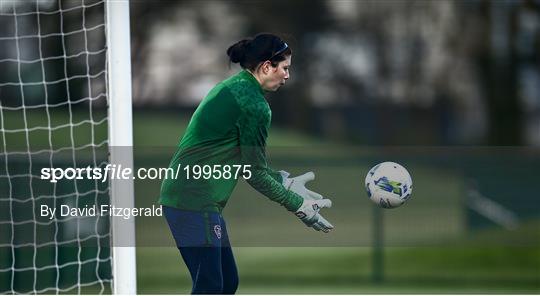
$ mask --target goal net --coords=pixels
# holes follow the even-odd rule
[[[104,0],[29,1],[0,0],[0,293],[16,294],[53,293],[110,293],[115,291],[115,267],[113,237],[114,224],[108,216],[90,215],[72,215],[74,209],[92,208],[113,203],[111,181],[83,178],[66,178],[53,182],[42,178],[44,170],[54,168],[66,170],[70,168],[103,167],[112,162],[110,157],[112,116],[120,111],[111,112],[111,67],[107,66],[111,58],[110,35],[107,18],[111,4]]]

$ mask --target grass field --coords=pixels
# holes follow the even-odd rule
[[[225,212],[240,273],[240,293],[273,294],[426,293],[540,293],[540,224],[534,220],[514,231],[495,229],[470,233],[465,228],[463,201],[463,183],[461,175],[451,168],[431,166],[396,152],[394,156],[409,161],[415,184],[412,203],[397,210],[386,212],[384,218],[386,247],[384,251],[384,280],[378,283],[372,282],[372,209],[361,189],[363,175],[377,154],[364,148],[337,145],[299,134],[272,129],[269,140],[271,165],[297,173],[314,169],[318,178],[311,187],[332,198],[335,206],[326,213],[337,228],[326,237],[306,229],[285,211],[268,202],[244,183],[239,184]],[[188,293],[190,289],[189,275],[175,247],[163,247],[173,244],[165,225],[156,220],[138,224],[138,235],[143,245],[149,240],[164,242],[158,246],[137,248],[139,289],[140,293]],[[156,144],[175,145],[187,122],[185,118],[148,114],[135,115],[135,145],[152,146]],[[148,182],[139,186],[137,201],[142,204],[152,202],[158,186]],[[159,130],[174,137],[161,138],[151,131]],[[358,161],[352,161],[345,155],[356,155]],[[152,232],[148,240],[144,237]]]
[[[449,247],[441,246],[425,248],[390,248],[385,250],[385,276],[383,282],[375,283],[371,280],[371,250],[367,248],[270,248],[242,247],[234,249],[237,260],[240,277],[239,293],[290,294],[331,294],[352,293],[356,294],[373,293],[412,293],[417,294],[430,293],[540,293],[540,285],[538,276],[539,250],[535,247]],[[139,248],[137,254],[139,269],[138,273],[139,289],[140,293],[188,293],[190,289],[189,275],[180,260],[176,250],[171,248]]]
[[[239,183],[224,213],[233,243],[240,274],[240,293],[269,294],[418,293],[540,293],[540,223],[537,216],[527,218],[516,230],[504,230],[498,226],[476,231],[468,228],[465,205],[463,173],[450,164],[457,159],[437,156],[439,150],[399,148],[395,149],[362,147],[328,141],[293,132],[271,128],[268,153],[272,168],[285,169],[296,175],[311,169],[317,173],[317,179],[310,187],[333,199],[334,207],[323,211],[325,215],[337,228],[327,235],[309,230],[288,212],[270,202],[243,182]],[[152,294],[169,293],[188,293],[190,289],[189,276],[162,218],[137,219],[137,275],[139,292]],[[405,164],[414,178],[413,198],[408,204],[396,210],[384,211],[383,219],[384,239],[384,281],[372,282],[373,206],[367,199],[363,189],[363,179],[368,169],[377,162],[390,159]],[[171,112],[134,112],[135,166],[166,166],[187,123],[189,117]],[[88,143],[90,139],[77,136],[91,132],[92,126],[85,122],[71,131],[69,126],[57,130],[51,135],[38,130],[30,133],[4,134],[8,149],[25,150],[27,141],[34,147],[47,147],[50,139],[55,148]],[[147,206],[156,203],[161,182],[136,180],[136,206]],[[25,128],[21,114],[6,111],[2,117],[5,130]],[[27,127],[48,125],[48,120],[38,113],[30,112],[27,116]],[[94,126],[94,140],[106,139],[106,125]],[[75,122],[87,119],[89,113],[78,109],[73,115]],[[50,124],[59,126],[69,120],[68,114],[63,113]],[[95,116],[101,118],[105,115],[97,112]]]

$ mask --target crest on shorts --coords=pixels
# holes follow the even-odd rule
[[[221,226],[219,225],[214,225],[214,228],[213,229],[215,234],[218,239],[221,239],[222,232],[221,231]]]

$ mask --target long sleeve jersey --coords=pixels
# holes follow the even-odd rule
[[[271,111],[264,97],[264,92],[257,80],[245,69],[237,74],[217,84],[202,101],[194,113],[174,155],[169,166],[175,171],[179,169],[177,177],[165,179],[162,184],[159,202],[163,205],[186,210],[222,212],[237,182],[234,176],[219,176],[226,168],[240,165],[251,172],[251,176],[245,180],[255,189],[270,199],[282,205],[290,211],[296,211],[302,204],[302,197],[282,186],[282,175],[267,166],[265,147],[271,120]],[[209,178],[197,177],[189,172],[193,166],[212,168],[216,165],[220,172]],[[232,175],[237,171],[233,168]]]

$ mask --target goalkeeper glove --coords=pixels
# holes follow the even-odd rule
[[[328,232],[335,227],[319,214],[320,209],[326,207],[331,207],[332,203],[330,199],[324,199],[321,195],[306,188],[305,184],[310,181],[314,180],[315,176],[313,172],[309,172],[300,176],[292,178],[287,178],[290,174],[284,171],[280,171],[283,180],[283,184],[285,188],[299,194],[304,200],[301,206],[294,214],[299,218],[309,227],[311,227],[318,231]]]
[[[321,215],[318,213],[316,216],[316,218],[317,222],[310,226],[313,228],[318,231],[322,231],[326,233],[327,233],[335,227],[329,222]]]

